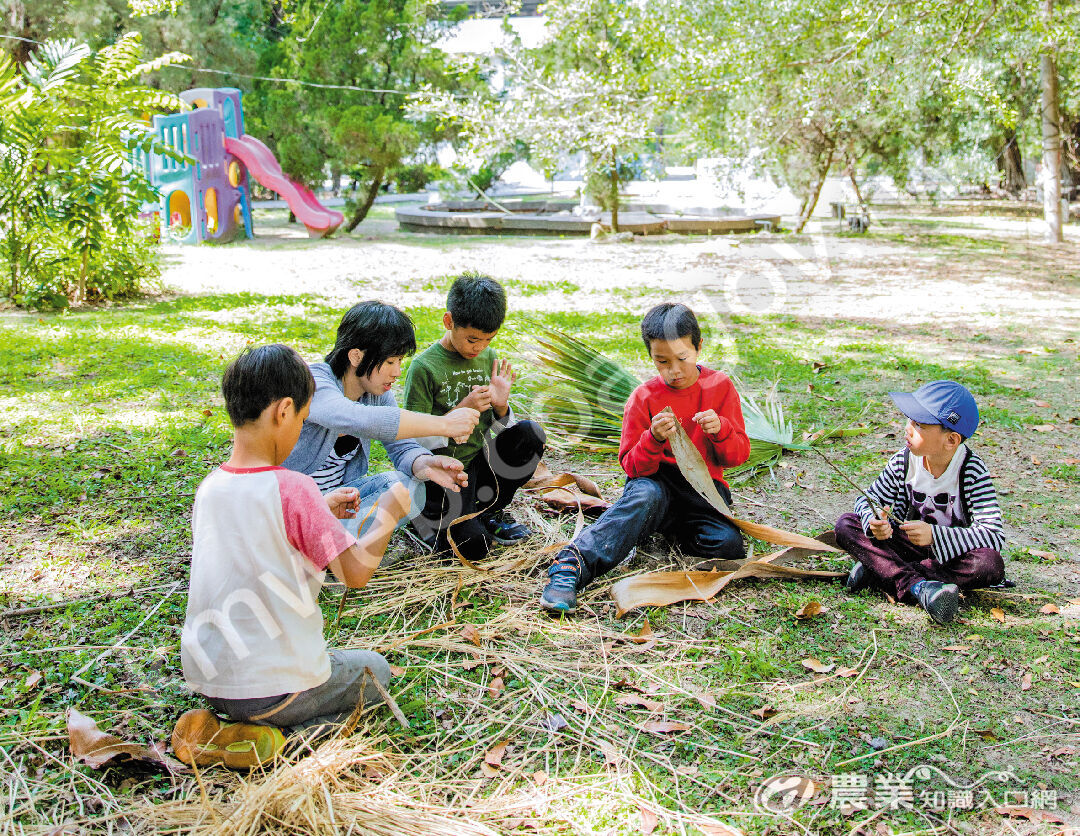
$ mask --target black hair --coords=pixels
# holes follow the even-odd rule
[[[353,306],[343,317],[337,331],[335,347],[324,357],[336,378],[342,378],[350,364],[348,353],[353,349],[363,350],[363,357],[356,370],[357,377],[365,377],[392,357],[412,355],[417,349],[413,323],[409,316],[396,307],[376,301],[366,301]]]
[[[662,303],[649,310],[645,315],[641,324],[641,335],[646,349],[651,351],[651,340],[672,340],[688,337],[696,350],[700,350],[702,341],[700,327],[696,317],[691,309],[681,303]]]
[[[465,272],[454,280],[447,297],[447,309],[451,316],[455,327],[472,327],[484,333],[493,333],[501,327],[506,314],[506,294],[501,284],[491,277],[473,272]]]
[[[315,384],[308,365],[292,347],[281,343],[247,348],[225,369],[221,386],[231,423],[235,428],[256,420],[268,406],[286,397],[292,398],[296,411],[301,410],[311,399],[315,390]]]

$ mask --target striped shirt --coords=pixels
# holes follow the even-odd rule
[[[981,458],[965,445],[955,453],[964,457],[958,482],[959,500],[956,504],[961,517],[960,524],[953,526],[932,525],[932,554],[939,564],[949,563],[965,553],[978,548],[989,548],[1001,553],[1004,543],[1002,516],[990,475]],[[919,464],[905,447],[893,455],[883,471],[867,491],[878,505],[888,505],[893,519],[903,521],[915,518],[908,469]],[[864,531],[869,534],[869,524],[874,515],[865,498],[861,496],[855,500],[854,511],[860,517]]]
[[[342,486],[346,466],[357,454],[359,447],[354,437],[352,449],[343,454],[339,454],[336,449],[332,449],[324,461],[320,469],[310,474],[322,494]]]

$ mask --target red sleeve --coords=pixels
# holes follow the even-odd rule
[[[320,571],[356,542],[354,537],[347,532],[330,510],[325,499],[310,476],[289,470],[280,469],[275,471],[278,483],[287,538],[290,544],[299,551]]]
[[[624,411],[619,456],[621,466],[628,477],[633,478],[651,475],[657,472],[666,443],[657,442],[650,429],[652,416],[648,408],[645,386],[640,386],[631,394]]]
[[[738,466],[746,462],[750,454],[750,442],[745,430],[739,395],[731,381],[726,375],[716,374],[716,383],[709,387],[709,402],[719,417],[722,425],[721,431],[715,435],[707,435],[716,463],[725,468]]]

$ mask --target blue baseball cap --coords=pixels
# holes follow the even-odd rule
[[[973,396],[965,387],[955,382],[943,380],[927,383],[912,393],[890,392],[890,396],[903,414],[915,422],[929,424],[940,424],[948,430],[955,431],[965,438],[970,438],[975,432],[979,424],[979,412]]]

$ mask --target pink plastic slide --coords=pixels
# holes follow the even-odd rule
[[[285,201],[297,219],[305,225],[311,237],[320,238],[332,234],[344,220],[342,213],[325,208],[308,188],[292,180],[284,174],[274,155],[264,143],[251,135],[245,134],[239,138],[225,137],[225,150],[238,158],[261,185],[278,193]]]

